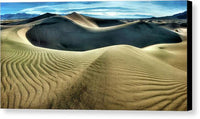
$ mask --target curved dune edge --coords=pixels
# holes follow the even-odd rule
[[[72,14],[65,16],[66,18],[78,24],[82,24],[84,26],[93,27],[97,27],[99,26],[90,20],[81,15],[75,13],[73,14]]]
[[[116,25],[114,26],[100,27],[96,24],[94,23],[90,23],[92,22],[86,19],[82,19],[81,21],[74,18],[73,17],[65,16],[65,18],[66,18],[77,24],[82,27],[93,32],[103,32],[113,30],[122,28],[133,24],[141,22],[139,20],[137,21],[132,22],[124,24]]]
[[[176,30],[180,31],[178,33],[182,38],[183,41],[181,43],[169,44],[159,44],[146,47],[142,49],[144,51],[161,60],[177,68],[187,72],[187,40],[187,29],[181,28]]]
[[[30,44],[25,35],[28,28],[20,26],[3,30],[1,38],[2,43],[1,56],[1,66],[2,70],[1,77],[1,108],[38,108],[47,109],[51,108],[62,109],[118,109],[151,110],[187,110],[187,74],[184,67],[175,66],[169,61],[164,61],[158,54],[164,53],[161,51],[156,49],[157,54],[153,54],[153,50],[151,50],[163,45],[160,44],[142,49],[127,45],[120,45],[107,47],[84,52],[62,51],[37,47]],[[178,50],[172,48],[168,50],[167,46],[172,47],[166,43],[165,48],[168,52],[173,49],[173,53],[179,54],[179,48],[184,48],[179,46]],[[175,62],[180,59],[176,58]],[[174,45],[181,45],[179,44],[171,44]],[[186,51],[180,51],[183,53]],[[174,58],[170,56],[171,59]]]
[[[125,24],[108,27],[97,27],[100,31],[96,31],[96,27],[92,27],[88,25],[91,29],[89,30],[80,25],[73,22],[66,18],[58,16],[60,17],[53,17],[49,18],[38,24],[33,26],[26,34],[26,35],[29,40],[33,45],[47,48],[54,49],[72,51],[84,51],[101,48],[109,46],[125,44],[130,45],[141,48],[152,45],[160,43],[177,43],[182,41],[179,35],[167,29],[161,27],[155,24],[151,24],[146,22],[139,21]],[[111,30],[104,30],[109,28]],[[86,21],[82,21],[83,23]]]

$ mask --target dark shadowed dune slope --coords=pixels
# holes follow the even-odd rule
[[[116,25],[125,24],[119,20],[111,19],[104,19],[94,18],[86,16],[85,15],[86,18],[92,21],[98,25],[98,26],[103,27],[112,26]]]
[[[99,30],[101,31],[89,29],[91,30],[89,30],[78,25],[74,23],[70,20],[66,18],[57,16],[53,17],[51,17],[45,20],[39,24],[32,27],[26,34],[31,43],[37,46],[47,47],[47,48],[67,50],[76,51],[82,51],[94,49],[112,45],[125,44],[135,46],[140,48],[145,47],[151,45],[162,43],[175,43],[180,42],[182,41],[178,34],[175,33],[163,28],[158,26],[158,25],[146,23],[144,22],[139,22],[132,24],[122,26],[113,28],[108,30]]]
[[[88,17],[86,17],[97,24],[98,26],[103,27],[110,26],[123,24],[124,23],[119,20],[116,20],[112,19],[114,20],[110,19],[100,19]]]

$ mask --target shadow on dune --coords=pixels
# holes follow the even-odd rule
[[[110,30],[100,31],[96,31],[88,30],[74,23],[66,18],[57,16],[55,16],[44,20],[43,22],[39,24],[32,27],[26,34],[27,37],[33,45],[54,49],[66,50],[77,51],[83,51],[114,45],[125,44],[135,46],[140,48],[160,43],[177,43],[182,41],[179,35],[175,33],[161,27],[155,24],[146,23],[144,22],[140,22],[133,24],[128,25]]]

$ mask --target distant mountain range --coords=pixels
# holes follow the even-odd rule
[[[170,16],[160,17],[152,17],[152,19],[187,19],[187,11],[180,13]]]
[[[22,13],[18,13],[16,14],[7,14],[1,15],[1,20],[6,20],[19,19],[25,19],[32,18],[40,15],[38,14],[30,14]]]
[[[39,14],[30,14],[22,13],[18,13],[16,14],[7,14],[1,15],[1,20],[5,20],[20,19],[27,19],[39,16]],[[186,19],[187,17],[187,11],[185,11],[185,12],[177,14],[171,16],[159,17],[155,17],[147,15],[137,15],[135,16],[139,18],[143,18],[147,17],[145,18],[156,19]]]

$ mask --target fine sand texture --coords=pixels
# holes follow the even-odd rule
[[[68,16],[48,15],[32,21],[28,20],[19,22],[24,24],[15,24],[6,25],[8,28],[1,30],[1,108],[51,109],[84,109],[139,110],[187,110],[187,45],[186,28],[168,29],[152,23],[143,22],[139,21],[123,24],[108,23],[112,21],[106,22],[107,25],[103,27],[97,23],[95,18],[90,18],[74,13]]]

